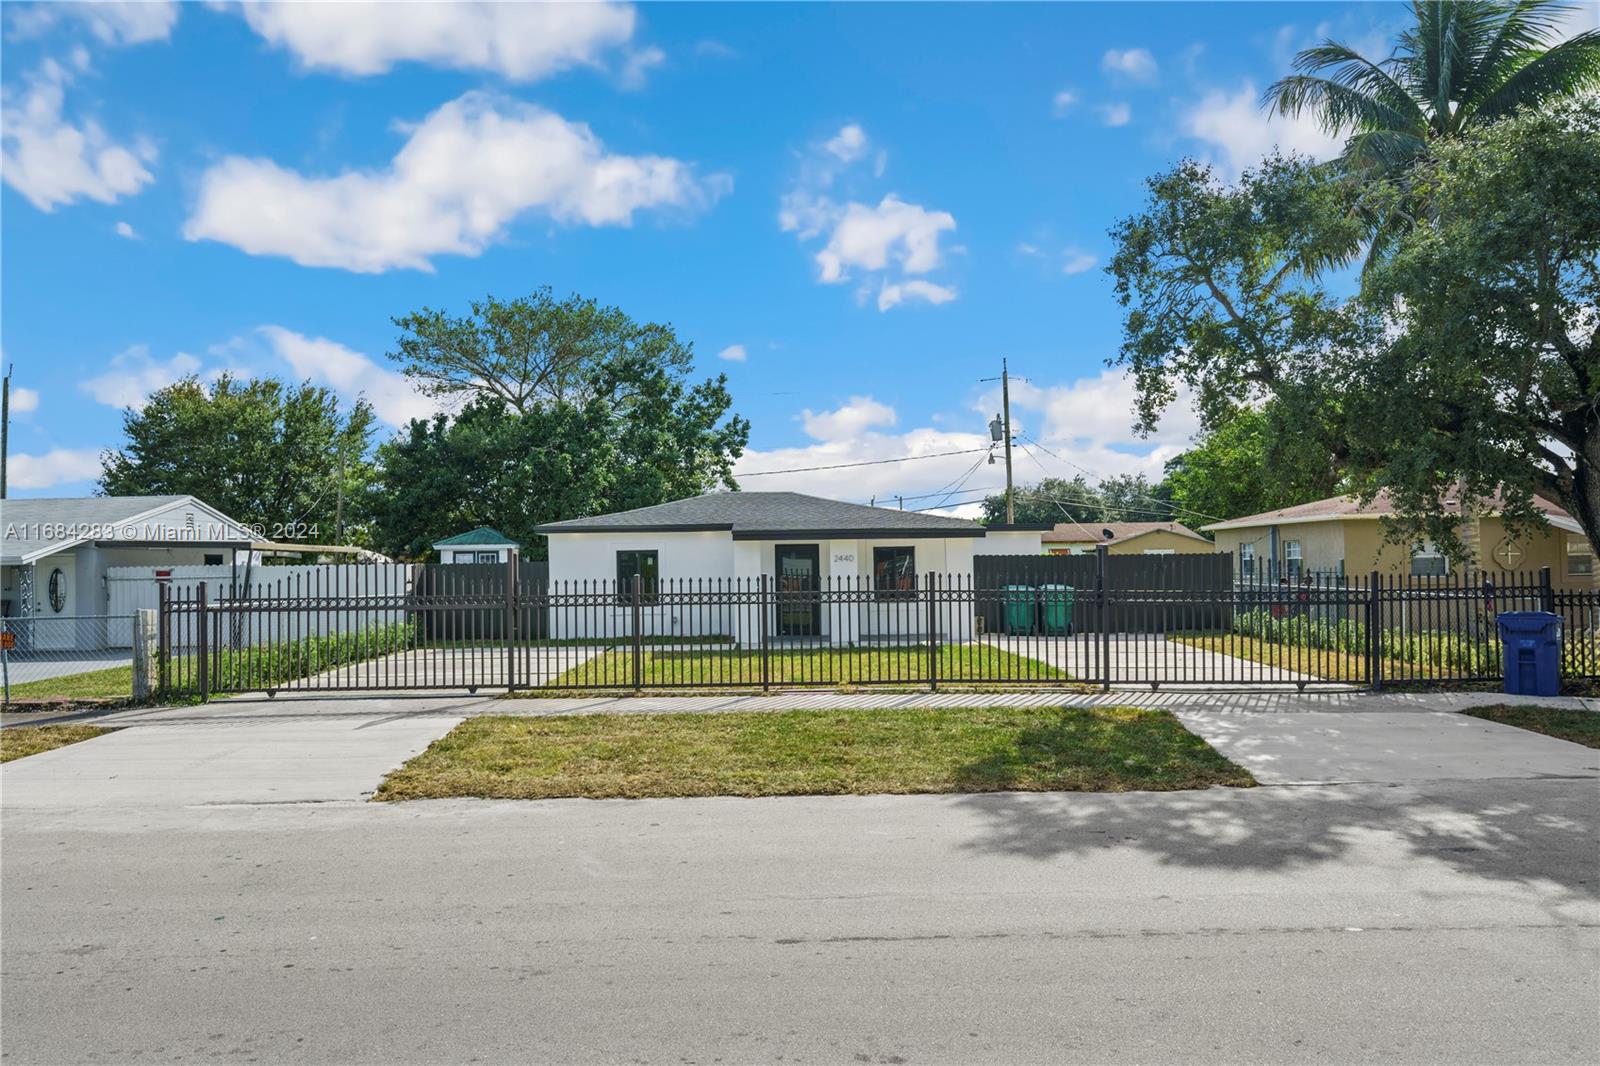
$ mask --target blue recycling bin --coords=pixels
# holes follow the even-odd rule
[[[1497,620],[1503,648],[1504,692],[1513,695],[1556,696],[1559,692],[1559,674],[1562,620],[1559,615],[1540,611],[1517,611],[1500,613]]]

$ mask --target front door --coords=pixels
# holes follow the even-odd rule
[[[820,631],[820,546],[814,545],[779,545],[775,547],[776,588],[777,592],[777,631],[780,636],[817,636]]]

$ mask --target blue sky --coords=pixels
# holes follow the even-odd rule
[[[1108,226],[1141,203],[1141,180],[1187,153],[1232,171],[1274,143],[1323,154],[1329,142],[1308,123],[1268,122],[1255,103],[1295,50],[1327,33],[1377,51],[1406,15],[1396,4],[1128,4],[1032,5],[596,5],[557,7],[318,5],[13,5],[4,9],[3,310],[0,344],[16,371],[11,476],[17,496],[90,493],[100,449],[119,443],[122,408],[185,372],[245,371],[311,379],[372,400],[389,426],[430,410],[393,372],[391,317],[425,305],[458,311],[485,292],[510,297],[544,284],[618,305],[640,319],[671,322],[695,348],[701,373],[727,372],[738,411],[754,422],[745,473],[980,447],[1002,355],[1026,381],[1013,392],[1019,431],[1044,445],[1018,457],[1020,475],[1158,471],[1195,430],[1181,406],[1150,440],[1132,436],[1129,387],[1104,365],[1118,344],[1120,318],[1105,273]],[[1001,470],[965,455],[747,480],[745,488],[791,488],[855,500],[904,494],[952,508],[1001,483]],[[954,483],[964,493],[924,496]]]

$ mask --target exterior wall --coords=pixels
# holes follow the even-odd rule
[[[479,563],[477,556],[481,553],[494,552],[495,562],[506,563],[512,550],[512,546],[485,545],[456,547],[447,545],[442,547],[435,545],[435,549],[439,552],[441,563],[450,564]]]
[[[574,596],[568,583],[597,582],[608,592],[613,589],[617,550],[656,550],[663,581],[701,582],[706,593],[736,589],[746,594],[758,589],[761,574],[773,578],[778,545],[817,545],[822,588],[870,590],[874,547],[913,547],[919,584],[929,572],[970,584],[976,538],[903,538],[815,540],[800,536],[764,541],[736,541],[727,533],[617,533],[553,534],[549,536],[550,575],[557,600],[551,614],[552,635],[559,639],[630,637],[633,611],[627,603],[599,603],[594,591]],[[830,603],[821,612],[819,637],[836,644],[926,633],[926,606],[863,595],[857,603]],[[662,637],[697,636],[729,637],[747,646],[759,642],[760,618],[751,604],[712,608],[666,603],[642,607],[643,635]],[[941,639],[966,640],[972,636],[973,619],[941,611],[938,618]],[[776,633],[775,611],[768,611],[768,633]]]
[[[1208,542],[1163,530],[1157,530],[1119,542],[1112,542],[1107,550],[1111,554],[1141,554],[1153,551],[1165,552],[1170,551],[1180,554],[1211,554],[1213,546]]]
[[[989,532],[983,537],[976,540],[973,547],[973,555],[1039,555],[1043,552],[1042,531],[1003,530]]]

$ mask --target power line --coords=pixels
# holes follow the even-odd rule
[[[987,452],[989,448],[974,448],[867,461],[754,472],[736,472],[735,477],[742,478],[839,469],[888,464],[917,460]]]
[[[1133,495],[1132,499],[1153,503],[1169,508],[1171,512],[1182,513],[1209,521],[1225,521],[1221,517],[1207,514],[1183,507],[1174,503],[1146,495]],[[1052,451],[1035,439],[1028,437],[1023,439],[1060,461],[1103,483],[1106,479],[1102,476]],[[1048,472],[1041,462],[1040,467]],[[1145,513],[1157,513],[1146,511]]]

